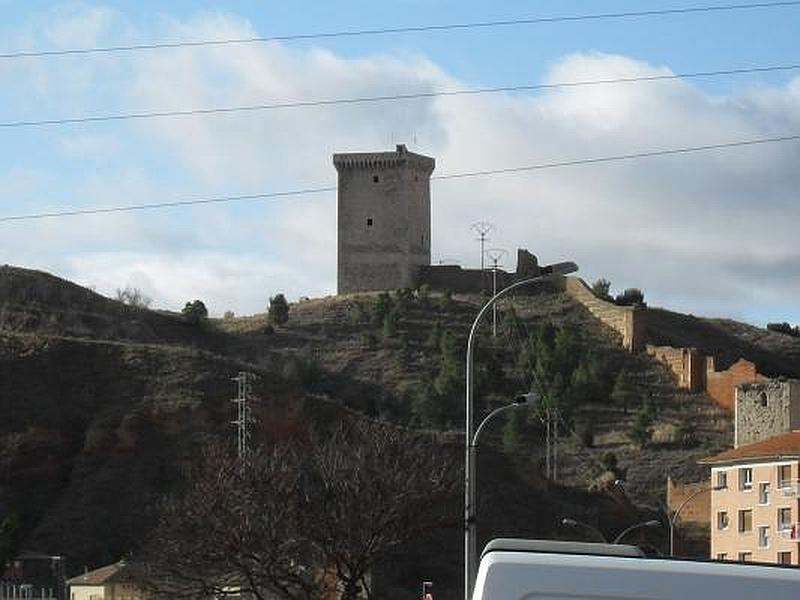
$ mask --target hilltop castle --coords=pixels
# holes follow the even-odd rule
[[[338,173],[337,233],[337,290],[339,294],[418,287],[423,284],[456,292],[479,292],[486,283],[483,272],[454,266],[431,266],[431,209],[430,178],[436,164],[433,158],[407,151],[406,145],[397,145],[395,152],[355,153],[334,154],[333,163]],[[519,250],[516,274],[498,270],[498,283],[501,287],[521,276],[534,276],[538,271],[537,259],[525,250]]]

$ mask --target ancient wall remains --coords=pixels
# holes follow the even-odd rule
[[[667,504],[670,514],[674,514],[688,498],[694,494],[698,494],[686,504],[681,510],[679,517],[681,523],[691,522],[703,525],[708,525],[710,521],[710,482],[706,481],[693,483],[674,482],[669,476],[667,482]],[[709,493],[705,493],[700,490],[708,490]]]
[[[656,346],[648,344],[646,348],[646,352],[661,362],[674,374],[677,387],[693,392],[698,392],[704,390],[705,358],[696,348],[677,348],[669,346]]]
[[[491,269],[465,269],[456,265],[426,265],[419,268],[415,280],[416,287],[425,285],[437,290],[448,290],[455,293],[479,293],[484,290],[491,291],[493,287],[493,273]],[[539,274],[539,269],[537,257],[525,249],[521,248],[517,250],[517,264],[515,272],[508,272],[502,269],[497,269],[497,291],[519,280],[534,277]]]
[[[714,357],[708,356],[705,360],[706,364],[705,381],[705,393],[720,406],[729,410],[734,410],[735,400],[735,389],[737,385],[765,380],[766,378],[758,373],[755,364],[744,359],[740,359],[727,369],[719,371],[716,370]]]
[[[333,161],[338,173],[337,236],[337,288],[339,293],[408,288],[413,287],[419,268],[430,264],[431,226],[430,197],[430,176],[436,164],[432,158],[409,152],[404,145],[398,145],[394,152],[334,154]]]
[[[620,306],[597,297],[582,279],[575,277],[562,277],[565,292],[584,306],[599,320],[620,335],[623,347],[631,351],[636,351],[644,348],[646,340],[646,309],[628,306]]]
[[[800,429],[800,380],[768,380],[754,383],[743,383],[735,387],[735,447],[755,442],[781,434]]]

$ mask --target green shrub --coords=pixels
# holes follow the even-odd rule
[[[800,327],[796,326],[794,328],[787,322],[783,322],[781,323],[768,323],[766,327],[769,331],[788,335],[796,337],[800,337]]]
[[[372,320],[375,325],[382,325],[386,316],[393,308],[393,303],[389,293],[384,291],[379,294],[376,302],[373,307]]]
[[[398,319],[396,311],[390,311],[385,315],[383,323],[383,329],[382,331],[384,340],[392,339],[396,335],[397,331]]]
[[[654,418],[648,402],[644,401],[636,414],[635,421],[628,434],[630,440],[640,448],[644,448],[652,439]]]
[[[576,433],[584,446],[588,448],[594,447],[594,439],[595,435],[594,424],[592,420],[589,419],[579,422],[576,429]]]
[[[626,306],[636,306],[645,307],[646,305],[643,292],[637,288],[627,288],[621,293],[617,295],[614,301],[617,305]]]
[[[185,320],[189,323],[196,325],[206,320],[208,316],[208,312],[204,303],[200,300],[196,300],[189,302],[187,302],[182,310],[182,314]]]
[[[699,445],[700,440],[697,434],[697,429],[695,423],[690,420],[685,420],[678,425],[675,430],[675,443],[683,448],[693,448]]]
[[[600,278],[593,283],[591,287],[592,291],[597,298],[609,301],[613,301],[610,292],[611,282],[604,278]]]
[[[269,299],[268,316],[271,322],[278,325],[282,325],[289,321],[289,305],[283,293],[279,293]]]

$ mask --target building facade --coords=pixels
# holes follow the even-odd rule
[[[415,287],[417,275],[421,267],[431,264],[431,220],[430,177],[435,167],[434,159],[408,151],[404,145],[398,145],[394,152],[334,154],[333,160],[338,176],[337,227],[337,290],[339,294]]]
[[[733,449],[700,461],[711,468],[711,559],[800,565],[798,525],[800,521],[800,431],[795,431]]]

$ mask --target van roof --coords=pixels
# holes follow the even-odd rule
[[[641,549],[635,546],[614,544],[567,541],[541,540],[532,540],[508,538],[499,538],[490,541],[485,547],[481,555],[481,559],[491,552],[497,551],[584,555],[594,555],[642,558],[646,556]]]

